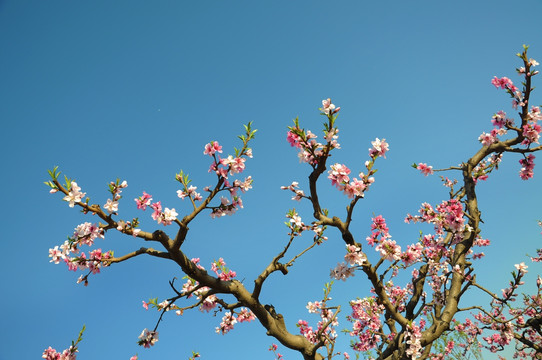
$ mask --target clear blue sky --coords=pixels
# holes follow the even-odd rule
[[[386,138],[391,147],[386,160],[379,162],[375,185],[356,209],[354,231],[359,241],[368,235],[371,214],[382,214],[388,221],[393,238],[404,246],[414,242],[421,227],[403,224],[404,215],[415,212],[423,201],[434,203],[447,196],[437,177],[424,177],[408,166],[416,160],[441,168],[463,162],[479,148],[478,134],[491,129],[490,116],[499,110],[512,111],[508,95],[489,84],[493,75],[514,77],[522,44],[531,44],[530,56],[542,62],[541,1],[525,0],[519,6],[507,1],[337,1],[118,1],[0,0],[0,102],[3,205],[1,210],[3,247],[0,337],[0,360],[39,358],[46,347],[66,348],[84,323],[87,327],[78,359],[126,359],[138,352],[142,360],[185,359],[196,349],[207,359],[273,359],[267,349],[272,342],[258,323],[242,324],[224,337],[213,333],[221,318],[195,311],[179,318],[171,313],[160,326],[160,341],[150,351],[135,345],[142,328],[153,328],[158,313],[142,310],[141,300],[171,297],[168,280],[181,274],[172,264],[145,256],[106,269],[85,287],[74,283],[79,275],[49,262],[48,249],[61,244],[79,223],[95,220],[72,209],[57,196],[50,195],[45,185],[47,170],[58,164],[66,175],[75,178],[93,202],[106,203],[108,182],[118,177],[129,182],[120,211],[124,218],[142,217],[144,230],[157,229],[146,213],[137,212],[132,200],[144,190],[182,214],[189,210],[176,196],[175,173],[184,168],[200,189],[212,183],[208,160],[202,153],[204,144],[215,139],[231,150],[244,122],[253,121],[258,131],[246,173],[254,177],[254,189],[244,196],[245,209],[232,217],[213,220],[205,214],[193,223],[184,249],[190,257],[200,257],[205,267],[221,255],[248,285],[287,241],[284,215],[290,207],[308,210],[278,189],[296,179],[306,189],[307,166],[299,166],[295,151],[285,142],[285,129],[297,115],[305,127],[319,133],[322,119],[317,110],[322,99],[329,97],[342,108],[339,120],[341,150],[334,159],[360,171],[374,137]],[[518,157],[506,156],[501,170],[478,188],[484,223],[483,234],[494,242],[479,265],[478,277],[496,292],[506,286],[513,264],[528,260],[524,255],[542,245],[536,219],[542,219],[540,206],[541,164],[535,168],[535,178],[527,183],[518,179]],[[336,232],[329,231],[330,240],[297,264],[288,276],[274,275],[262,294],[263,302],[271,303],[286,316],[291,332],[299,318],[318,321],[305,312],[306,301],[319,300],[331,267],[341,260],[345,249]],[[368,295],[368,283],[361,275],[344,284],[338,284],[331,296],[343,306],[349,297]],[[143,241],[111,234],[97,244],[119,255],[143,246]],[[342,211],[346,201],[323,180],[324,198],[330,209]],[[533,280],[542,268],[531,265],[528,279]],[[279,348],[288,360],[298,358],[298,354]],[[535,90],[533,103],[542,104],[542,95]],[[299,239],[299,249],[312,238]],[[309,211],[300,214],[310,220]]]

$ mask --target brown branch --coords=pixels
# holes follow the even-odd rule
[[[295,236],[291,234],[289,241],[283,250],[279,254],[274,257],[270,263],[255,280],[254,291],[253,289],[252,295],[255,299],[259,298],[263,284],[270,274],[280,269],[285,276],[287,273],[287,269],[286,265],[279,263],[279,260],[284,257],[285,254],[289,248],[292,243]]]
[[[167,259],[171,259],[170,255],[166,252],[157,251],[157,250],[150,248],[141,247],[140,249],[127,254],[120,257],[115,257],[104,260],[103,263],[109,265],[115,263],[119,263],[127,260],[134,257],[144,254],[150,255],[156,257]]]
[[[295,261],[296,260],[311,249],[317,245],[318,245],[318,242],[313,242],[310,246],[305,249],[300,253],[292,258],[289,262],[285,264],[288,267],[292,266]]]

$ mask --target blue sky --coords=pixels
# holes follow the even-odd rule
[[[353,229],[359,241],[368,235],[371,215],[382,214],[388,221],[393,238],[404,246],[415,241],[419,231],[431,229],[402,223],[407,212],[415,212],[423,201],[434,203],[447,196],[437,177],[423,177],[410,167],[411,162],[427,162],[436,168],[459,164],[479,149],[478,135],[491,129],[491,115],[501,109],[512,113],[508,96],[489,84],[493,75],[516,78],[514,72],[522,44],[530,44],[530,56],[542,61],[542,26],[536,17],[542,10],[541,1],[525,0],[519,10],[508,1],[475,2],[399,1],[196,2],[178,1],[0,1],[0,116],[3,126],[0,143],[4,176],[1,180],[6,205],[2,207],[3,280],[0,360],[39,357],[45,347],[66,348],[85,323],[87,328],[78,359],[126,359],[138,352],[140,359],[187,359],[194,349],[206,358],[273,359],[267,349],[273,341],[257,323],[242,324],[224,337],[213,333],[222,316],[192,312],[180,318],[170,315],[160,326],[160,340],[152,350],[138,348],[136,341],[141,329],[154,327],[158,313],[142,310],[141,300],[171,297],[168,280],[182,276],[174,265],[152,258],[140,257],[104,270],[85,287],[74,283],[80,274],[69,273],[65,266],[49,264],[48,249],[61,244],[77,224],[94,220],[70,208],[42,184],[54,164],[77,181],[93,202],[106,203],[108,182],[117,178],[128,181],[120,211],[124,218],[141,217],[143,228],[152,231],[156,228],[148,214],[137,212],[132,200],[144,190],[182,214],[190,209],[176,197],[175,173],[183,168],[200,189],[213,182],[202,147],[212,139],[232,150],[243,124],[253,120],[258,131],[246,172],[254,177],[254,189],[243,197],[245,208],[234,216],[213,220],[206,213],[193,223],[184,249],[190,257],[200,257],[205,267],[220,256],[249,284],[287,241],[284,213],[295,206],[308,221],[311,213],[304,204],[293,203],[279,187],[297,180],[304,189],[309,168],[298,163],[296,153],[285,141],[285,129],[297,115],[304,126],[319,133],[322,120],[317,111],[322,99],[329,97],[342,108],[339,120],[341,150],[334,159],[360,172],[372,139],[385,137],[391,146],[386,160],[379,161],[376,182],[357,209]],[[540,171],[536,167],[534,180],[520,181],[518,158],[506,155],[501,170],[477,188],[484,222],[483,235],[494,242],[478,265],[478,274],[495,292],[506,286],[512,266],[540,246]],[[330,240],[300,261],[287,277],[273,275],[262,294],[263,301],[274,305],[288,320],[292,332],[297,319],[318,320],[305,313],[306,302],[320,299],[330,268],[342,259],[344,247],[335,232],[329,231]],[[345,306],[348,298],[367,295],[369,286],[362,275],[337,286],[331,296]],[[143,246],[144,242],[111,234],[96,245],[122,254]],[[322,180],[323,199],[331,210],[342,212],[347,200]],[[532,263],[527,279],[532,281],[542,268]],[[297,354],[280,349],[287,359],[298,358]],[[308,237],[299,239],[298,250],[312,240]],[[534,104],[542,104],[542,97],[534,91]]]

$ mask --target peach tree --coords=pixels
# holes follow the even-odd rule
[[[148,213],[158,225],[158,229],[141,229],[138,218],[127,219],[120,216],[121,193],[129,184],[118,179],[109,184],[110,197],[105,204],[93,204],[78,182],[67,177],[61,178],[57,167],[49,171],[50,179],[46,184],[73,208],[78,208],[96,220],[78,225],[66,242],[49,250],[50,262],[67,264],[68,269],[81,272],[78,282],[88,285],[90,277],[107,267],[145,255],[174,262],[185,276],[181,282],[170,280],[171,294],[168,298],[143,300],[143,307],[158,310],[156,325],[142,331],[137,342],[144,347],[152,347],[158,340],[158,329],[163,317],[192,310],[221,313],[222,319],[217,325],[216,332],[225,335],[241,322],[258,322],[275,342],[295,351],[305,360],[315,360],[364,356],[373,359],[432,359],[459,358],[469,352],[477,355],[482,347],[496,353],[509,345],[515,346],[515,356],[522,358],[542,358],[542,313],[541,280],[538,276],[536,293],[526,295],[514,306],[528,266],[524,263],[516,264],[509,287],[497,294],[476,281],[475,261],[485,256],[480,249],[491,243],[482,237],[481,218],[477,197],[477,185],[498,169],[504,153],[516,154],[519,164],[519,176],[526,181],[533,177],[534,153],[542,148],[539,144],[542,114],[539,106],[531,106],[532,78],[536,73],[537,61],[528,58],[526,48],[518,55],[523,64],[516,71],[522,78],[521,90],[508,77],[494,78],[491,83],[508,94],[519,117],[514,119],[501,110],[492,115],[492,128],[479,136],[480,148],[469,158],[457,165],[438,170],[422,162],[412,165],[425,176],[436,173],[447,174],[439,178],[448,189],[446,198],[437,204],[422,203],[416,215],[407,214],[405,222],[430,224],[433,231],[416,239],[410,244],[400,244],[394,240],[383,215],[373,215],[371,229],[364,235],[355,234],[350,230],[356,207],[375,181],[376,164],[384,158],[390,147],[386,140],[377,138],[372,142],[363,169],[354,171],[345,164],[331,162],[330,155],[340,149],[338,119],[340,109],[328,99],[323,100],[320,110],[324,120],[321,138],[301,125],[297,118],[287,130],[287,140],[309,172],[307,183],[294,182],[281,188],[292,193],[292,200],[308,202],[313,214],[300,214],[294,209],[287,211],[287,238],[284,245],[261,268],[259,275],[250,282],[241,282],[223,258],[205,265],[182,249],[188,238],[190,224],[205,213],[214,218],[231,215],[243,207],[242,195],[252,188],[253,178],[244,175],[247,161],[252,157],[251,143],[256,133],[251,123],[245,125],[240,147],[227,156],[219,142],[214,140],[205,145],[203,153],[210,161],[211,184],[198,189],[182,170],[174,176],[178,183],[177,197],[189,203],[190,211],[182,215],[144,191],[133,203],[140,211]],[[281,310],[268,304],[261,295],[267,280],[276,272],[286,275],[299,257],[308,255],[313,248],[322,245],[329,237],[339,238],[342,245],[335,241],[324,246],[345,246],[345,255],[330,272],[331,282],[327,282],[322,299],[310,299],[306,306],[309,313],[317,314],[320,320],[315,324],[287,319]],[[340,303],[330,297],[333,281],[345,281],[361,272],[366,277],[371,295]],[[109,231],[142,239],[150,245],[120,255],[94,247],[96,240],[105,237]],[[346,204],[344,213],[331,214],[319,196],[319,188],[327,181],[340,192]],[[61,353],[49,347],[43,354],[44,359],[75,359],[82,332],[77,341]],[[488,305],[461,306],[464,295],[471,290],[480,291],[489,297]],[[313,241],[301,251],[292,253],[291,244],[304,233],[309,233]],[[339,350],[335,345],[341,329],[351,340],[351,348]],[[283,358],[275,343],[269,348],[278,360]],[[542,253],[540,249],[531,261],[542,261]],[[408,274],[408,281],[403,281],[398,274]],[[201,356],[193,353],[191,360]]]

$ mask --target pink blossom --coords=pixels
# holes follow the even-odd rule
[[[344,185],[344,192],[349,198],[358,197],[362,197],[364,196],[364,192],[367,188],[367,186],[364,181],[354,178],[351,182]],[[362,175],[364,174],[359,174]]]
[[[321,309],[322,304],[318,301],[313,302],[308,302],[306,308],[307,308],[309,313],[318,313]]]
[[[523,126],[523,130],[522,134],[525,138],[522,142],[523,145],[528,145],[532,143],[539,143],[540,132],[542,131],[542,127],[539,125],[535,123],[528,123]]]
[[[314,332],[312,327],[308,326],[308,322],[304,320],[299,320],[296,326],[300,329],[300,333],[312,343],[315,344],[317,341],[315,332]]]
[[[534,162],[535,156],[531,154],[530,154],[523,159],[520,159],[519,162],[522,166],[522,167],[520,171],[520,175],[521,179],[526,180],[527,180],[533,177],[534,173],[533,171],[534,167]]]
[[[335,279],[337,280],[341,280],[345,281],[349,277],[354,276],[354,268],[349,268],[344,262],[342,263],[338,263],[337,266],[330,271],[330,277]]]
[[[245,158],[237,157],[230,162],[231,169],[231,173],[242,173],[245,168],[245,163],[246,159]]]
[[[372,218],[371,230],[376,230],[383,233],[388,233],[389,229],[386,224],[386,222],[382,215],[375,216],[377,217]]]
[[[497,140],[494,135],[490,133],[490,134],[484,132],[479,136],[478,140],[482,143],[483,146],[489,146],[497,141]]]
[[[334,104],[331,103],[331,99],[329,98],[327,99],[322,100],[322,107],[321,109],[326,115],[333,114],[337,113],[340,109],[340,107],[336,108]]]
[[[530,122],[535,123],[541,120],[542,120],[542,113],[539,106],[532,106],[530,111],[527,114],[527,121]]]
[[[513,96],[514,98],[512,102],[512,105],[514,109],[517,109],[518,106],[522,107],[526,105],[526,104],[524,101],[524,97],[522,93],[518,91],[517,92],[517,87],[516,90],[516,91],[513,92]]]
[[[514,265],[519,272],[519,273],[523,275],[524,274],[528,272],[526,269],[529,267],[523,262],[519,263],[521,264],[516,264]]]
[[[60,359],[60,354],[54,349],[49,346],[49,348],[45,350],[42,356],[43,359],[50,360],[56,360]]]
[[[58,246],[56,246],[52,249],[49,249],[49,257],[51,257],[50,263],[51,262],[55,262],[53,263],[57,264],[61,261],[60,260],[65,258],[65,255],[61,252],[63,251],[58,250]]]
[[[405,252],[401,255],[401,260],[406,264],[404,265],[408,266],[416,262],[421,257],[423,248],[421,244],[419,243],[418,243],[414,245],[408,245],[407,247],[407,251]]]
[[[158,340],[158,332],[154,331],[150,331],[146,328],[145,328],[140,335],[139,338],[138,344],[143,347],[148,348],[154,345]]]
[[[385,153],[390,150],[389,149],[389,144],[384,140],[386,139],[379,140],[381,139],[377,138],[373,141],[370,143],[374,146],[373,147],[369,149],[369,156],[373,158],[380,157],[384,157],[385,159]]]
[[[408,325],[407,330],[405,333],[405,338],[409,339],[405,342],[410,345],[409,347],[405,353],[413,359],[417,359],[420,354],[422,348],[421,343],[421,331],[419,326],[416,326],[415,321],[413,323]]]
[[[287,215],[288,218],[290,218],[290,222],[291,226],[294,226],[302,228],[304,225],[301,218],[298,214],[297,212],[293,211],[292,213]]]
[[[533,257],[531,257],[531,261],[536,262],[542,262],[542,249],[537,249],[537,256]]]
[[[254,321],[256,318],[255,314],[253,312],[246,308],[242,308],[237,317],[238,322],[247,322]]]
[[[210,295],[206,297],[201,304],[200,309],[201,311],[205,311],[208,312],[216,307],[218,303],[217,302],[218,298],[214,295]]]
[[[429,166],[425,163],[419,163],[416,167],[417,169],[421,171],[421,173],[425,176],[431,175],[433,174],[433,170],[432,166]]]
[[[221,153],[222,153],[222,148],[217,141],[212,141],[204,146],[206,147],[205,148],[203,154],[206,155],[213,156],[216,152]]]
[[[286,190],[295,191],[296,187],[297,189],[299,184],[297,181],[293,181],[290,186],[281,186],[282,191],[283,190]]]
[[[516,88],[513,83],[509,78],[505,77],[500,78],[500,79],[495,76],[491,81],[492,84],[497,88],[505,89],[509,89],[510,91],[515,92],[519,89]]]
[[[104,208],[110,213],[112,213],[118,211],[118,201],[114,201],[110,199],[108,199],[106,205],[105,203]]]
[[[332,184],[341,190],[344,188],[344,183],[348,183],[350,179],[348,176],[351,172],[349,168],[342,164],[335,163],[337,164],[331,165],[331,170],[328,172],[329,174],[328,178],[330,179]]]
[[[92,246],[96,238],[104,238],[104,231],[100,227],[95,224],[92,224],[86,221],[85,223],[78,225],[75,229],[73,236],[77,241],[75,246],[80,245],[85,245]]]
[[[242,192],[245,192],[252,188],[252,186],[253,180],[251,176],[246,177],[243,182],[240,181],[236,179],[234,182],[234,186],[240,188]]]
[[[162,210],[161,202],[159,201],[157,202],[150,205],[150,206],[154,211],[152,215],[153,220],[157,220],[160,218]]]
[[[225,168],[217,168],[217,170],[215,172],[218,176],[223,178],[226,179],[228,178],[228,170]]]
[[[169,225],[175,220],[178,215],[174,208],[170,209],[166,207],[163,213],[162,222],[165,225]]]
[[[219,279],[223,281],[229,281],[235,278],[236,276],[236,272],[231,270],[227,271],[229,272],[223,272],[220,274],[219,275]]]
[[[506,114],[503,110],[500,111],[493,115],[492,120],[493,125],[499,128],[503,128],[506,123],[509,123],[514,120],[508,119],[506,118]]]
[[[383,258],[389,261],[393,261],[400,260],[401,256],[401,250],[400,246],[396,244],[395,240],[385,239],[374,249],[377,251],[379,251],[382,257]]]
[[[339,129],[335,128],[331,128],[329,131],[325,132],[325,136],[324,137],[325,139],[331,147],[336,149],[340,149],[340,144],[337,142]]]
[[[301,146],[300,142],[301,138],[290,130],[290,131],[287,132],[287,140],[288,142],[292,147],[301,148]]]
[[[71,184],[70,190],[68,194],[62,199],[65,201],[69,202],[69,207],[74,207],[75,203],[79,202],[83,199],[82,198],[87,194],[80,191],[81,189],[77,184],[74,180]]]
[[[152,196],[143,191],[143,195],[141,197],[134,199],[137,205],[137,209],[140,209],[145,210],[147,206],[149,206],[150,205],[152,200]]]
[[[220,326],[215,329],[217,333],[221,333],[223,335],[233,329],[235,323],[236,324],[237,323],[237,319],[235,317],[230,311],[226,312],[220,324]]]
[[[365,256],[359,247],[352,245],[347,245],[347,253],[344,258],[347,263],[352,266],[359,265],[359,266],[363,265],[366,260]]]

